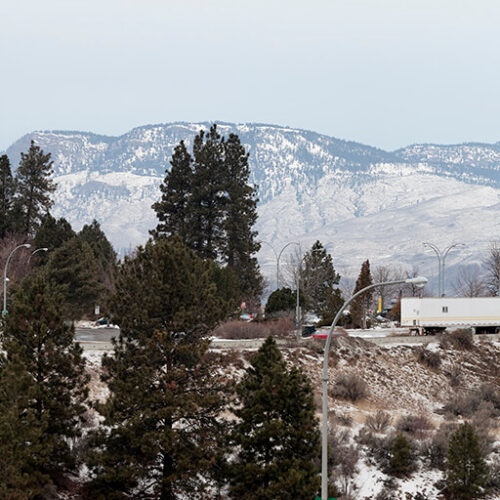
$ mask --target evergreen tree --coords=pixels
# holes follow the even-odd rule
[[[150,231],[154,238],[167,237],[175,235],[179,235],[183,241],[187,242],[191,232],[187,221],[189,217],[188,204],[190,199],[193,177],[193,161],[185,146],[184,141],[182,141],[175,147],[171,162],[171,169],[167,173],[160,187],[162,195],[160,200],[152,205],[160,222],[157,226],[155,230]]]
[[[42,493],[43,486],[50,482],[50,478],[41,471],[47,457],[47,450],[42,441],[43,435],[46,430],[46,419],[39,421],[36,417],[35,412],[31,405],[36,393],[36,385],[33,379],[17,356],[8,361],[4,356],[0,360],[0,498],[19,500],[26,500],[31,499]]]
[[[98,273],[100,281],[104,286],[108,290],[112,289],[114,281],[114,276],[116,269],[116,263],[117,257],[113,247],[102,230],[98,221],[94,220],[90,225],[84,225],[78,236],[83,241],[89,245],[93,252],[94,258],[99,269]]]
[[[224,139],[218,134],[216,124],[212,126],[207,134],[202,129],[194,140],[193,146],[194,164],[190,201],[188,207],[188,222],[190,229],[190,234],[187,239],[186,243],[199,253],[201,257],[215,260],[219,257],[224,235],[223,229],[224,217],[224,211],[226,207],[226,183],[227,183],[224,160]]]
[[[222,306],[225,312],[222,316],[226,317],[237,311],[240,305],[240,301],[242,294],[241,289],[242,285],[236,273],[229,267],[223,267],[211,261],[211,273],[210,278],[216,286],[217,294],[222,301]]]
[[[486,483],[488,472],[488,467],[484,460],[480,447],[477,436],[473,428],[469,423],[465,422],[450,436],[447,461],[447,482],[449,491],[454,495],[453,498],[468,500],[481,496],[482,489]]]
[[[190,250],[177,238],[159,240],[154,243],[150,241],[143,247],[138,247],[136,254],[132,257],[126,257],[118,270],[115,285],[115,293],[109,303],[113,316],[113,322],[120,326],[122,336],[133,339],[143,336],[150,337],[157,330],[178,334],[182,332],[191,338],[197,338],[208,333],[226,315],[227,307],[222,297],[217,293],[217,285],[214,281],[214,270],[212,262],[202,260],[197,254]]]
[[[296,291],[293,291],[289,288],[282,288],[278,289],[271,293],[266,304],[265,311],[266,315],[271,314],[282,312],[293,311],[296,307]],[[299,291],[299,304],[301,307],[304,306],[305,302],[303,295],[301,291]]]
[[[144,248],[139,247],[135,257],[125,259],[117,275],[116,292],[111,303],[114,320],[122,329],[112,357],[102,359],[111,396],[99,410],[105,417],[106,430],[96,435],[91,461],[94,476],[89,486],[93,498],[106,499],[130,497],[171,499],[203,497],[204,492],[211,484],[210,478],[214,465],[218,464],[223,450],[218,446],[222,441],[222,421],[219,417],[223,407],[221,382],[207,354],[208,343],[206,337],[224,309],[212,279],[212,264],[203,260],[177,240],[160,239],[155,244],[148,242]]]
[[[227,182],[226,190],[227,194],[224,222],[224,235],[222,252],[228,265],[239,277],[242,284],[242,289],[249,298],[258,298],[262,292],[262,278],[257,261],[254,256],[259,250],[261,245],[256,241],[257,233],[253,228],[257,220],[257,190],[249,184],[249,177],[248,154],[242,145],[238,136],[230,133],[228,140],[224,144],[224,158]]]
[[[29,387],[23,390],[29,401],[27,417],[35,419],[39,430],[33,429],[35,433],[43,430],[39,442],[47,456],[37,466],[36,472],[56,478],[64,471],[75,467],[75,460],[68,441],[79,436],[87,390],[88,377],[85,373],[85,364],[82,355],[82,348],[74,342],[74,329],[65,325],[61,307],[61,298],[40,275],[32,279],[27,279],[14,295],[9,313],[6,318],[4,337],[4,345],[8,358],[13,360],[17,358],[24,366],[34,384],[32,398]]]
[[[57,287],[63,299],[66,318],[73,320],[80,319],[84,313],[93,312],[93,307],[101,293],[103,288],[98,279],[99,268],[92,250],[88,244],[76,236],[50,254],[48,262],[44,270],[45,274],[54,287]]]
[[[236,457],[231,466],[231,498],[246,499],[299,499],[313,498],[319,485],[319,475],[315,464],[319,453],[319,432],[315,414],[312,386],[306,376],[297,368],[288,369],[273,339],[269,337],[251,361],[251,366],[237,387],[238,403],[235,413],[238,418],[233,435]]]
[[[12,175],[9,159],[7,155],[2,155],[0,158],[0,239],[3,239],[7,233],[12,231],[14,227],[13,212],[13,208],[15,192],[15,181]]]
[[[398,434],[395,439],[391,448],[390,463],[390,472],[397,476],[405,475],[412,471],[413,463],[411,453],[411,446],[409,440],[402,434]]]
[[[35,145],[32,140],[28,153],[21,153],[21,160],[16,175],[18,187],[17,209],[20,215],[19,228],[19,232],[26,235],[33,235],[45,210],[46,213],[54,204],[49,195],[56,190],[56,184],[49,179],[53,172],[52,168],[53,164],[50,153],[44,154],[40,147]]]
[[[325,320],[329,320],[333,321],[334,316],[342,306],[343,302],[340,290],[336,288],[340,280],[340,276],[335,270],[333,266],[332,258],[320,242],[316,241],[309,252],[304,256],[304,266],[302,284],[306,301],[306,307],[312,310],[321,316]]]
[[[354,328],[361,328],[366,329],[366,316],[371,306],[373,294],[373,290],[369,290],[352,301],[350,311]],[[373,283],[370,270],[370,264],[368,259],[362,265],[360,273],[355,285],[354,294]]]
[[[215,123],[208,132],[202,130],[194,139],[192,157],[188,152],[183,141],[175,148],[171,163],[171,168],[160,187],[162,194],[161,199],[153,205],[160,223],[151,233],[155,239],[178,235],[187,246],[197,252],[201,257],[227,264],[237,275],[241,283],[241,298],[257,299],[262,291],[262,280],[255,254],[261,246],[256,240],[257,233],[252,229],[257,219],[256,206],[256,189],[249,184],[248,154],[235,134],[231,134],[227,141],[219,135]]]
[[[63,244],[76,236],[69,222],[64,218],[56,219],[49,213],[48,213],[42,217],[40,226],[37,231],[34,240],[34,248],[48,248],[48,252],[40,252],[36,253],[37,261],[40,265],[45,265],[47,262],[49,257],[54,250],[60,248]]]

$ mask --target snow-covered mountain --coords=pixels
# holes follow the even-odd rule
[[[415,145],[391,152],[306,131],[271,125],[217,123],[221,134],[237,133],[250,153],[252,180],[259,187],[259,237],[273,246],[277,252],[288,242],[297,241],[305,251],[317,238],[327,246],[341,272],[356,277],[362,260],[369,258],[372,264],[397,264],[408,268],[417,266],[432,278],[437,272],[437,260],[434,254],[425,252],[421,242],[429,241],[441,248],[456,242],[467,243],[466,248],[451,252],[446,261],[450,277],[457,263],[473,263],[481,260],[490,242],[500,238],[500,221],[497,216],[500,205],[500,144]],[[35,132],[23,137],[6,150],[14,167],[19,163],[19,152],[27,150],[31,139],[52,155],[58,187],[55,198],[54,216],[65,216],[76,229],[94,218],[99,220],[106,233],[117,249],[123,250],[144,242],[156,221],[150,205],[159,198],[159,187],[175,145],[183,138],[189,145],[200,128],[208,128],[210,123],[172,123],[139,127],[119,137],[109,137],[83,132],[61,131]],[[259,257],[266,274],[274,280],[275,258],[269,245],[263,245]]]

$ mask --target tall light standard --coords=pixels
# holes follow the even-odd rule
[[[436,254],[438,258],[438,296],[445,296],[445,281],[444,277],[445,273],[445,260],[450,250],[458,246],[465,246],[465,243],[457,243],[453,244],[446,248],[442,251],[435,245],[428,242],[424,242],[423,245],[432,249]]]
[[[45,252],[49,250],[47,247],[42,247],[33,251],[28,259],[28,263],[29,263],[34,254],[38,253],[39,252],[43,251]]]
[[[300,292],[300,276],[302,268],[302,264],[304,260],[308,255],[307,252],[300,260],[297,270],[296,285],[296,336],[298,340],[300,337],[300,328],[302,317],[300,309],[300,302],[299,298]],[[309,256],[315,252],[322,252],[327,250],[324,248],[318,248],[317,249],[313,249],[309,252]]]
[[[406,279],[377,283],[368,286],[362,289],[355,294],[347,301],[344,304],[337,313],[330,328],[326,341],[324,351],[322,382],[322,448],[321,492],[321,500],[327,500],[328,490],[327,471],[328,449],[328,398],[327,394],[328,374],[328,354],[331,342],[332,335],[336,325],[341,315],[348,305],[357,297],[368,290],[376,287],[406,283],[413,284],[423,287],[427,282],[427,278],[423,277],[415,277]]]
[[[31,246],[32,245],[26,243],[18,246],[14,248],[7,258],[6,263],[4,269],[3,294],[3,306],[2,317],[6,316],[8,311],[7,310],[7,270],[9,262],[13,254],[19,249],[24,247],[25,248],[30,248]]]
[[[279,262],[282,254],[285,249],[290,245],[294,244],[300,246],[300,244],[296,242],[290,242],[285,245],[280,251],[278,254],[275,249],[269,242],[265,241],[261,241],[261,243],[263,243],[269,246],[272,250],[275,256],[276,260],[276,289],[279,289],[279,283],[280,279],[279,270]]]

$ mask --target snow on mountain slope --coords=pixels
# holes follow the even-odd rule
[[[434,255],[423,252],[422,241],[430,241],[441,247],[457,241],[467,243],[466,249],[450,253],[446,263],[451,276],[454,264],[480,261],[489,242],[498,239],[500,227],[496,217],[500,201],[500,144],[468,144],[452,146],[416,145],[391,152],[306,131],[270,125],[221,123],[217,125],[221,134],[236,133],[250,152],[251,180],[259,187],[259,237],[273,245],[278,252],[288,241],[299,241],[304,251],[317,239],[328,245],[336,264],[348,274],[357,275],[362,260],[369,258],[374,263],[416,265],[431,276],[435,274],[436,260]],[[116,248],[125,250],[145,241],[156,222],[151,205],[159,196],[159,187],[175,145],[182,139],[190,145],[195,134],[210,123],[174,123],[139,127],[119,137],[107,137],[89,133],[64,131],[36,132],[23,137],[7,150],[13,166],[18,164],[20,151],[27,151],[31,139],[52,154],[55,164],[55,180],[58,184],[53,215],[66,217],[77,229],[94,218],[98,219]],[[275,258],[268,245],[263,245],[259,257],[265,272],[272,278],[275,271]]]

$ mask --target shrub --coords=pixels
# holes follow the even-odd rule
[[[450,378],[450,382],[451,386],[456,387],[462,384],[462,368],[457,364],[452,364],[449,369],[445,372],[448,377]]]
[[[489,466],[489,471],[487,480],[486,485],[492,492],[496,493],[500,493],[500,457],[496,457]]]
[[[372,414],[368,415],[365,421],[365,426],[369,429],[374,432],[384,432],[391,423],[391,416],[386,412],[382,410],[378,410],[375,415]]]
[[[430,466],[441,470],[445,470],[449,439],[450,435],[456,430],[456,424],[442,424],[438,430],[434,432],[431,438],[422,442],[420,451],[423,459],[427,460]]]
[[[293,323],[290,319],[284,318],[263,322],[229,321],[218,326],[213,332],[213,336],[224,339],[243,339],[266,338],[269,336],[278,337],[283,337],[289,334],[293,329]]]
[[[421,412],[416,415],[406,415],[400,417],[396,424],[396,428],[398,431],[405,432],[420,439],[424,437],[425,433],[430,430],[433,429],[433,425],[428,416]]]
[[[491,403],[496,410],[500,410],[500,391],[497,390],[495,386],[485,383],[480,386],[479,391],[483,400],[487,402]]]
[[[393,478],[389,478],[383,481],[383,487],[374,500],[396,500],[399,498],[396,494],[397,484]]]
[[[335,421],[339,423],[338,424],[343,426],[346,427],[351,427],[353,422],[353,419],[351,415],[347,414],[340,414],[335,416]]]
[[[354,373],[341,373],[336,378],[335,383],[331,390],[331,397],[348,400],[355,402],[368,396],[368,386],[364,380]]]
[[[460,350],[471,350],[474,346],[474,342],[473,335],[471,331],[467,329],[459,329],[449,333],[441,336],[440,341],[440,346],[444,349],[451,347]]]
[[[269,329],[269,335],[276,337],[285,337],[289,335],[294,329],[294,323],[291,318],[286,317],[282,317],[272,321],[268,321],[265,323]]]
[[[417,348],[416,353],[417,361],[422,364],[430,368],[434,369],[438,369],[441,364],[441,358],[439,353],[430,350],[425,346],[421,346]]]
[[[476,419],[482,419],[483,424],[490,418],[494,418],[498,416],[500,407],[500,396],[495,387],[488,384],[483,384],[478,389],[459,394],[454,394],[443,407],[443,411],[454,416],[472,417],[474,414]]]

